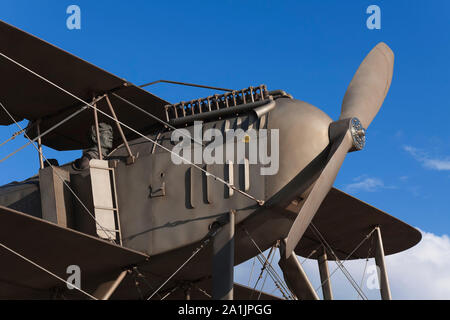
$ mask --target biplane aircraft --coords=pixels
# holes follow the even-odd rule
[[[280,250],[280,267],[284,275],[275,281],[286,299],[319,299],[297,256],[317,260],[321,277],[323,299],[333,299],[327,261],[375,258],[379,270],[381,297],[391,299],[384,257],[408,249],[420,241],[421,233],[407,224],[333,187],[334,181],[347,154],[364,148],[366,130],[378,112],[388,92],[393,74],[394,54],[386,44],[380,43],[366,56],[350,84],[343,100],[340,118],[334,121],[319,109],[280,90],[270,90],[264,85],[239,90],[221,89],[224,93],[180,103],[172,104],[127,81],[122,79],[4,22],[0,22],[0,68],[2,76],[0,91],[0,125],[17,125],[20,132],[37,149],[40,161],[39,173],[22,182],[14,182],[0,188],[0,299],[249,299],[255,296],[252,288],[233,283],[233,267],[254,257],[261,257],[263,264],[269,263],[263,253],[270,248]],[[232,129],[278,131],[279,166],[275,174],[263,175],[261,169],[268,164],[245,161],[207,164],[186,159],[176,165],[173,160],[175,144],[171,137],[176,132],[186,136],[194,133],[195,123],[204,129],[213,128],[222,133]],[[42,151],[42,145],[58,150],[95,150],[96,155],[65,164],[46,158]],[[81,287],[69,287],[67,280],[68,266],[78,266],[81,271]],[[192,150],[213,143],[194,136],[189,140]],[[221,143],[234,149],[237,139],[227,139]],[[267,293],[260,293],[260,299],[281,299]],[[258,143],[270,144],[271,140],[255,136]],[[18,123],[25,119],[29,121],[25,129]]]

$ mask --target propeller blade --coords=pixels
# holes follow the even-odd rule
[[[381,42],[376,46],[372,50],[363,61],[357,71],[348,88],[343,100],[340,120],[357,117],[361,122],[366,130],[378,112],[387,94],[391,84],[393,73],[394,59],[394,55],[392,51],[386,44]]]
[[[306,199],[301,209],[288,234],[285,253],[287,259],[290,256],[308,227],[324,199],[332,187],[341,166],[348,152],[353,145],[353,141],[350,131],[346,130],[336,139],[334,141],[331,149],[329,161],[316,181],[312,190]]]
[[[282,240],[280,248],[280,256],[279,265],[283,273],[284,278],[289,288],[296,297],[297,299],[304,300],[319,300],[318,296],[307,276],[302,266],[298,260],[297,256],[293,254],[288,257],[285,256],[285,244]]]

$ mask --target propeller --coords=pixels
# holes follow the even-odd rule
[[[375,117],[382,105],[389,89],[392,80],[394,60],[394,55],[391,49],[384,43],[378,43],[371,51],[363,61],[357,71],[348,88],[343,100],[341,114],[339,120],[330,124],[329,130],[331,149],[325,166],[304,203],[286,238],[286,247],[284,251],[284,258],[289,258],[314,217],[322,202],[332,187],[341,166],[348,152],[363,149],[365,142],[365,130]]]

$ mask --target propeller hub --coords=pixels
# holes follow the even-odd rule
[[[350,125],[350,129],[353,141],[353,145],[355,149],[359,151],[363,149],[365,145],[366,139],[365,140],[366,131],[363,126],[359,119],[355,117],[351,119]]]

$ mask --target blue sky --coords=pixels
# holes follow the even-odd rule
[[[440,236],[448,233],[450,222],[449,208],[450,170],[449,120],[450,64],[449,18],[450,2],[444,0],[422,1],[241,1],[176,1],[168,2],[138,1],[49,1],[2,0],[0,4],[0,19],[19,27],[136,84],[162,79],[197,83],[237,89],[264,83],[271,89],[283,89],[298,99],[314,104],[335,119],[339,117],[342,99],[348,85],[364,56],[380,41],[386,42],[396,54],[394,77],[390,92],[380,112],[367,133],[367,143],[365,151],[349,154],[336,181],[336,186],[385,211],[423,230]],[[36,151],[30,147],[1,164],[0,184],[23,179],[37,173],[38,164]],[[169,101],[175,102],[209,95],[210,91],[165,85],[157,85],[148,89]],[[81,7],[82,30],[66,29],[66,8],[73,3]],[[381,30],[366,29],[366,7],[376,3],[381,9]],[[63,162],[79,156],[81,152],[56,153],[46,148],[46,154]],[[26,142],[21,136],[0,150],[0,155],[4,155]],[[0,140],[6,140],[17,129],[12,126],[0,129]]]

